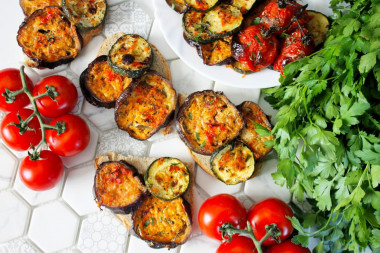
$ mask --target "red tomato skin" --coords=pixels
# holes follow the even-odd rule
[[[231,242],[226,242],[228,241],[223,242],[218,248],[216,252],[217,253],[257,253],[256,247],[255,246],[251,238],[244,236],[233,236]]]
[[[198,221],[200,228],[204,234],[213,239],[222,240],[221,232],[219,230],[220,226],[225,223],[231,223],[235,227],[239,229],[244,229],[247,224],[246,209],[238,199],[231,195],[227,194],[220,194],[209,198],[203,203],[199,210],[198,217]]]
[[[37,160],[30,160],[29,156],[25,157],[21,163],[19,173],[21,179],[27,187],[33,190],[37,191],[41,191],[50,189],[54,187],[61,179],[64,171],[64,167],[61,159],[59,156],[48,150],[42,150],[40,156],[41,159]]]
[[[27,124],[34,131],[27,131],[21,135],[18,128],[14,125],[9,123],[19,123],[19,120],[17,116],[17,112],[19,113],[20,117],[24,120],[28,118],[33,112],[33,110],[26,108],[22,108],[17,111],[13,111],[7,114],[3,119],[0,125],[0,135],[3,140],[6,144],[8,146],[12,149],[18,151],[24,151],[29,149],[31,145],[36,146],[39,144],[42,138],[42,135],[39,122],[36,116]]]
[[[15,111],[19,109],[24,107],[30,103],[28,96],[24,93],[17,95],[15,101],[11,103],[7,103],[4,98],[1,94],[4,93],[6,88],[9,90],[14,91],[22,89],[22,83],[19,69],[11,68],[0,70],[0,106],[0,110],[5,111]],[[33,84],[30,78],[25,74],[25,77],[27,84],[28,89],[31,91],[33,90]]]
[[[49,149],[60,156],[68,157],[76,155],[82,151],[86,148],[90,140],[90,130],[87,124],[83,119],[78,116],[70,114],[67,114],[57,118],[50,123],[51,126],[55,126],[56,122],[61,121],[65,122],[66,131],[59,135],[58,136],[57,131],[50,129],[46,131],[46,139]]]
[[[303,245],[299,245],[295,244],[290,240],[287,240],[278,244],[275,244],[269,247],[265,252],[266,253],[311,253],[311,251],[307,248],[301,246]]]
[[[293,217],[293,211],[286,203],[281,200],[274,198],[268,198],[253,205],[248,211],[248,220],[252,227],[255,237],[259,240],[265,236],[266,232],[265,225],[269,225],[275,223],[282,232],[280,237],[281,241],[285,240],[291,235],[293,231],[293,227],[290,220],[287,219],[286,216]],[[263,245],[272,245],[278,243],[271,237],[263,242]]]
[[[36,85],[33,90],[33,96],[37,96],[42,94],[46,92],[46,85],[54,86],[59,95],[54,99],[57,101],[53,101],[50,97],[46,96],[40,98],[36,100],[36,104],[39,111],[42,115],[50,118],[54,118],[70,113],[75,107],[78,100],[78,93],[76,88],[74,84],[67,78],[63,76],[58,75],[54,75],[45,78]]]

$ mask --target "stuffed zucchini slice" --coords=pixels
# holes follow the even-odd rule
[[[308,14],[310,17],[310,19],[306,26],[306,27],[312,36],[314,40],[314,44],[316,48],[317,47],[324,43],[325,40],[329,29],[330,27],[330,23],[328,17],[321,13],[314,11],[310,10],[309,9]]]
[[[116,103],[115,112],[115,118],[117,125],[120,129],[128,132],[131,137],[140,140],[145,140],[149,138],[161,128],[167,125],[173,117],[177,103],[177,96],[171,82],[158,74],[157,72],[150,70],[141,77],[133,81],[127,89],[122,92]]]
[[[232,63],[234,60],[232,53],[231,45],[232,39],[233,36],[229,36],[221,39],[218,39],[213,42],[205,44],[201,44],[199,45],[201,50],[201,56],[205,65],[213,66],[216,65],[224,65]]]
[[[255,170],[255,161],[253,152],[247,145],[242,142],[237,140],[234,140],[216,150],[215,150],[211,157],[210,162],[210,166],[212,171],[217,178],[223,182],[229,185],[239,184],[237,183],[243,182],[251,178]]]
[[[22,48],[24,53],[36,63],[34,67],[40,67],[53,68],[62,64],[65,64],[70,62],[76,58],[82,47],[82,39],[76,28],[65,16],[61,8],[49,6],[36,11],[23,22],[18,31],[17,39],[18,43]]]
[[[244,121],[240,113],[232,103],[227,98],[222,92],[215,92],[211,90],[206,90],[193,93],[187,98],[179,110],[176,121],[176,127],[180,137],[185,144],[192,150],[197,153],[205,155],[211,155],[213,151],[238,136],[244,125]]]
[[[190,174],[188,169],[183,162],[176,158],[163,157],[154,161],[148,168],[145,173],[144,179],[146,187],[152,195],[161,199],[166,200],[172,200],[180,196],[185,193],[188,188],[190,184]]]
[[[152,48],[147,41],[138,35],[134,34],[127,34],[122,36],[114,43],[109,52],[108,56],[108,60],[110,65],[115,72],[120,74],[125,75],[131,78],[136,78],[141,76],[151,67],[153,60]]]
[[[188,6],[186,5],[184,0],[166,0],[166,3],[174,10],[178,13],[183,13],[187,11],[188,10]]]
[[[80,87],[83,94],[87,101],[91,104],[98,107],[113,108],[115,107],[116,101],[122,92],[122,91],[126,89],[132,81],[132,79],[121,75],[114,72],[109,65],[107,60],[107,56],[101,55],[91,62],[88,67],[82,73],[80,77]]]
[[[95,199],[99,206],[103,206],[108,208],[117,214],[127,214],[132,212],[138,208],[147,193],[147,189],[144,185],[142,176],[138,172],[136,168],[124,161],[108,161],[99,165],[94,180],[94,187]]]
[[[184,0],[186,5],[198,11],[205,11],[209,10],[215,6],[219,3],[219,0]]]
[[[271,134],[271,130],[272,130],[270,122],[261,107],[255,103],[250,101],[245,101],[237,107],[242,114],[245,121],[247,125],[243,129],[239,137],[243,142],[247,144],[254,153],[256,160],[260,160],[269,153],[273,149],[265,143],[274,140],[274,135]],[[262,134],[259,135],[256,129],[260,129]]]
[[[188,39],[189,39],[196,42],[197,43],[209,43],[215,40],[210,34],[206,32],[206,26],[202,24],[202,20],[206,13],[192,9],[190,9],[185,13],[184,14],[182,20],[183,30]]]
[[[191,210],[189,203],[181,197],[175,199],[171,201],[162,200],[151,195],[149,195],[144,200],[138,209],[132,214],[133,225],[133,229],[140,238],[147,242],[150,247],[155,248],[174,248],[186,242],[190,236],[192,231]]]
[[[214,38],[221,38],[225,37],[230,36],[237,32],[241,29],[243,22],[243,15],[240,10],[236,7],[231,5],[225,4],[221,4],[206,13],[202,20],[202,24],[206,27],[206,31]]]
[[[20,0],[20,5],[25,15],[25,16],[29,16],[35,11],[39,9],[43,9],[44,7],[51,6],[56,6],[60,7],[61,5],[62,0]]]

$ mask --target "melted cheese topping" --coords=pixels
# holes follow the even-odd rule
[[[87,28],[92,28],[96,27],[102,23],[105,17],[106,11],[106,4],[105,0],[80,0],[82,1],[74,0],[66,0],[66,6],[68,10],[70,15],[70,19],[75,23],[82,27]]]
[[[60,8],[56,7],[46,7],[45,9],[39,10],[29,17],[26,22],[19,30],[17,39],[20,46],[22,46],[25,54],[34,59],[42,60],[48,62],[56,62],[65,59],[74,59],[78,54],[81,48],[81,43],[75,27],[68,22]]]
[[[47,6],[61,6],[61,0],[21,0],[20,3],[21,6],[26,16],[30,16],[33,12],[39,9],[42,9]]]
[[[100,205],[104,205],[111,208],[128,206],[138,200],[146,189],[138,177],[133,175],[133,171],[126,165],[120,162],[108,162],[103,164],[99,171],[97,172],[96,176],[95,181],[97,200]]]

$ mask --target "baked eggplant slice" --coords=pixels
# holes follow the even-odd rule
[[[210,34],[206,32],[206,27],[202,24],[202,20],[205,15],[205,12],[198,11],[193,9],[189,9],[186,13],[184,13],[182,21],[184,33],[188,38],[189,39],[198,43],[209,43],[215,40]]]
[[[147,189],[144,185],[142,176],[138,172],[136,168],[124,161],[108,161],[99,165],[94,178],[94,187],[95,199],[99,206],[103,206],[108,208],[117,214],[127,214],[132,212],[137,209],[143,200],[147,193]]]
[[[183,13],[187,11],[188,10],[188,6],[186,5],[184,0],[166,0],[166,3],[174,10],[178,13]]]
[[[177,96],[171,82],[158,74],[157,72],[151,70],[147,72],[140,78],[132,82],[127,89],[122,92],[116,103],[115,114],[115,118],[117,125],[120,129],[128,132],[131,137],[140,140],[146,140],[161,128],[167,125],[173,117],[177,103]]]
[[[231,185],[237,184],[245,181],[252,177],[255,170],[255,161],[253,152],[247,145],[242,142],[237,140],[234,140],[229,143],[215,150],[210,159],[210,166],[212,171],[217,178],[226,184]]]
[[[39,9],[43,9],[44,7],[51,6],[59,6],[60,8],[62,0],[20,0],[20,5],[25,15],[25,16],[29,16],[35,11]]]
[[[209,66],[220,65],[224,65],[229,64],[234,61],[231,48],[232,36],[231,36],[216,40],[213,42],[206,44],[200,44],[202,58],[205,65],[211,65]]]
[[[219,0],[184,0],[186,5],[196,10],[201,11],[205,11],[209,10],[215,6],[219,3]]]
[[[180,196],[185,193],[188,188],[190,184],[190,174],[188,169],[183,162],[176,158],[163,157],[156,160],[150,164],[148,168],[145,173],[144,180],[146,186],[150,193],[156,197],[165,200],[172,200]]]
[[[202,20],[203,25],[206,27],[206,31],[214,38],[219,38],[226,37],[232,35],[241,29],[243,21],[243,15],[240,10],[236,7],[231,5],[225,4],[221,4],[206,13]]]
[[[107,60],[107,56],[101,55],[89,64],[88,68],[83,71],[80,77],[80,87],[84,96],[89,103],[98,107],[114,108],[117,98],[121,95],[122,91],[126,89],[132,81],[132,79],[114,72],[109,65]]]
[[[71,62],[80,52],[82,45],[81,37],[76,28],[65,16],[61,8],[49,6],[36,11],[23,22],[18,31],[17,39],[18,43],[22,48],[24,53],[36,63],[36,67],[40,67],[53,68],[62,64]]]
[[[313,38],[315,47],[317,47],[323,43],[325,41],[328,31],[330,27],[330,23],[328,17],[321,13],[316,11],[308,10],[308,14],[310,17],[310,19],[306,26],[306,27]]]
[[[107,7],[106,0],[80,0],[82,1],[74,0],[62,0],[62,7],[66,15],[69,19],[72,22],[81,30],[94,29],[98,27],[104,23],[107,11]]]
[[[256,103],[249,101],[245,101],[238,106],[239,111],[241,112],[246,123],[246,127],[242,131],[239,137],[243,142],[247,144],[254,153],[256,160],[260,160],[272,150],[272,148],[267,146],[265,142],[274,140],[274,136],[270,134],[272,129],[269,121],[263,110]],[[259,135],[256,131],[258,127],[267,132],[264,137],[264,134]]]
[[[197,153],[205,155],[210,155],[218,148],[224,145],[239,135],[240,132],[244,126],[244,121],[240,113],[232,103],[227,98],[222,92],[215,92],[211,90],[205,90],[193,93],[187,98],[179,110],[176,121],[176,127],[180,137],[185,144],[192,150]]]
[[[109,52],[108,56],[108,60],[110,65],[115,72],[120,74],[125,75],[131,78],[136,78],[141,76],[151,67],[153,60],[152,48],[148,42],[144,39],[138,35],[134,34],[127,34],[122,36],[114,43]]]
[[[144,200],[138,209],[132,214],[133,228],[136,234],[142,239],[147,242],[150,247],[155,248],[174,248],[186,242],[191,234],[192,229],[191,220],[191,208],[187,201],[181,197],[175,199],[171,201],[165,201],[155,197],[153,195],[149,195]]]

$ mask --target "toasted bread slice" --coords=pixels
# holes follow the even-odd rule
[[[144,157],[138,157],[110,152],[106,155],[100,155],[96,157],[95,162],[95,169],[97,169],[100,164],[104,162],[111,161],[120,161],[122,160],[134,166],[142,176],[148,168],[151,163],[158,158]],[[188,189],[183,195],[184,199],[190,204],[191,208],[194,204],[193,197],[194,171],[194,163],[184,162],[188,168],[190,173],[190,185]],[[132,215],[130,214],[126,215],[119,214],[115,215],[124,223],[126,227],[130,229],[132,225]]]

